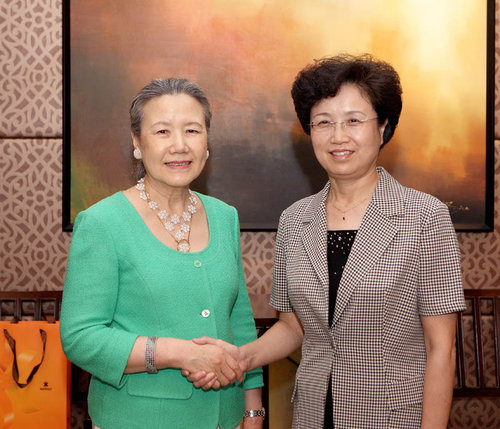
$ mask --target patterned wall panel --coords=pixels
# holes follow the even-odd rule
[[[500,428],[500,398],[456,398],[453,402],[448,429],[496,429]]]
[[[260,318],[276,317],[276,312],[268,305],[271,287],[273,260],[274,256],[275,232],[243,232],[241,238],[242,252],[242,256],[248,290],[254,312],[255,317]]]
[[[458,238],[462,254],[462,267],[463,271],[464,287],[473,289],[488,288],[500,288],[500,216],[499,212],[500,202],[500,141],[496,140],[495,145],[495,214],[494,218],[495,230],[491,233],[459,233]]]
[[[0,136],[7,137],[21,136],[26,137],[33,136],[58,137],[62,136],[62,25],[61,0],[1,0],[0,6]]]
[[[44,139],[28,140],[0,140],[0,176],[2,180],[0,184],[0,234],[1,238],[0,255],[2,262],[0,274],[0,291],[25,290],[53,290],[62,288],[66,257],[69,246],[70,236],[61,230],[61,188],[62,184],[61,165],[61,153],[62,143],[60,139]]]

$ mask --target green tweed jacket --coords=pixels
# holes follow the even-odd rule
[[[198,194],[206,210],[210,233],[209,245],[201,252],[181,253],[170,249],[156,239],[123,193],[119,192],[103,200],[79,214],[75,222],[66,275],[61,316],[61,339],[68,359],[92,374],[88,397],[89,413],[94,423],[103,429],[148,428],[232,428],[241,420],[244,408],[244,390],[263,386],[261,368],[247,373],[244,381],[218,390],[204,391],[195,387],[183,377],[179,369],[164,369],[155,374],[141,373],[123,374],[133,345],[138,336],[159,336],[189,339],[206,335],[240,345],[256,339],[256,332],[242,268],[239,224],[236,209],[216,199]]]

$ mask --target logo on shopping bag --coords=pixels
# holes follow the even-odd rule
[[[49,386],[49,382],[45,381],[44,380],[42,387],[40,387],[40,390],[45,391],[51,391],[52,389],[53,388]]]

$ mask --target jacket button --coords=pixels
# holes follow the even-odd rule
[[[209,317],[211,313],[210,314],[210,310],[206,309],[203,309],[201,313],[202,317],[206,318]]]
[[[194,266],[198,268],[202,266],[202,262],[198,260],[195,260],[194,262]]]

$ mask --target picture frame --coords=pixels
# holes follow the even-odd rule
[[[380,163],[402,184],[433,194],[447,204],[457,231],[488,232],[493,230],[494,204],[494,0],[459,0],[425,7],[426,0],[386,0],[383,4],[359,0],[347,3],[326,0],[312,4],[306,0],[261,2],[209,0],[203,3],[187,0],[181,6],[175,2],[124,0],[67,0],[63,5],[63,230],[70,232],[77,213],[109,195],[133,185],[133,159],[128,117],[129,104],[140,88],[155,77],[185,77],[198,83],[206,92],[214,114],[209,139],[211,157],[202,174],[193,184],[192,189],[219,198],[238,209],[242,230],[276,230],[281,211],[297,200],[320,190],[328,179],[315,159],[309,140],[296,119],[290,94],[291,85],[298,71],[316,59],[344,52],[359,54],[367,52],[392,64],[401,76],[403,91],[403,111],[394,138],[381,150]],[[461,25],[460,16],[467,17],[467,26]]]

